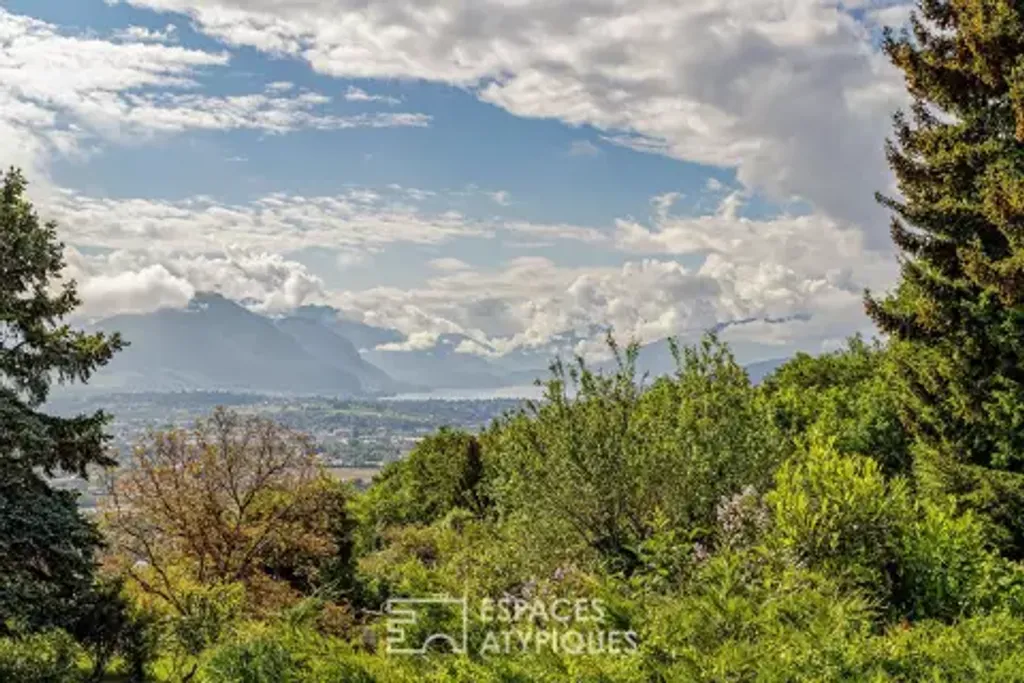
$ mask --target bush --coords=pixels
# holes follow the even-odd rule
[[[816,444],[806,453],[796,457],[781,468],[776,479],[776,489],[765,497],[775,521],[771,542],[798,563],[837,577],[846,577],[856,586],[870,587],[878,597],[887,597],[891,590],[891,570],[897,557],[899,532],[912,520],[914,509],[905,482],[899,478],[887,482],[875,461],[861,456],[841,455],[829,445]]]
[[[83,653],[81,649],[70,635],[62,631],[51,631],[22,637],[0,638],[0,680],[21,683],[72,683],[85,680],[85,675],[77,666],[77,662]]]
[[[229,643],[219,648],[214,652],[205,668],[206,677],[225,683],[288,683],[306,680],[302,665],[283,643],[267,636],[240,642]]]
[[[416,524],[427,525],[443,517],[455,509],[464,509],[480,516],[489,506],[486,490],[486,474],[484,458],[480,442],[474,436],[459,430],[442,428],[439,432],[422,440],[404,460],[389,464],[375,481],[374,485],[360,503],[362,515],[367,524],[378,529],[401,524]]]
[[[724,346],[711,336],[700,347],[677,352],[678,374],[644,388],[635,373],[636,345],[618,355],[618,371],[607,375],[592,372],[580,361],[573,368],[555,364],[555,378],[548,383],[545,403],[496,425],[485,438],[496,470],[495,494],[501,514],[529,518],[537,530],[537,542],[549,547],[585,546],[600,554],[614,571],[631,573],[643,565],[642,546],[666,523],[694,537],[711,535],[717,503],[747,486],[764,487],[784,455],[784,441],[772,425],[747,376]]]
[[[705,563],[683,595],[664,598],[648,611],[640,634],[643,656],[659,673],[657,680],[778,680],[845,680],[863,657],[852,646],[866,638],[872,626],[873,613],[867,599],[819,573],[787,565],[775,557],[756,550],[718,555]]]
[[[887,475],[909,474],[911,469],[911,438],[900,419],[900,398],[892,387],[893,381],[890,375],[891,360],[887,349],[878,342],[867,344],[859,337],[853,337],[844,350],[815,357],[800,353],[767,378],[763,386],[774,422],[797,446],[805,446],[808,438],[829,438],[840,453],[866,455],[876,460]]]

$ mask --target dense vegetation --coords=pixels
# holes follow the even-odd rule
[[[855,339],[835,354],[796,357],[757,387],[713,335],[694,348],[676,348],[677,373],[648,383],[634,373],[636,347],[616,348],[617,372],[593,373],[582,363],[553,366],[545,398],[475,434],[447,428],[427,438],[405,460],[389,465],[366,492],[356,492],[325,477],[304,435],[274,422],[220,410],[191,428],[152,433],[138,444],[129,466],[112,475],[111,493],[95,521],[78,515],[72,497],[50,489],[44,474],[60,471],[96,472],[105,465],[102,414],[62,420],[38,412],[51,380],[83,380],[122,346],[120,339],[78,334],[59,322],[78,304],[73,285],[54,286],[62,265],[53,225],[39,225],[17,172],[4,175],[0,226],[0,680],[353,681],[1024,680],[1024,154],[1024,9],[1009,0],[921,0],[911,34],[887,36],[883,47],[906,77],[914,102],[909,116],[899,116],[889,152],[902,197],[881,200],[894,210],[893,237],[904,254],[900,286],[886,298],[867,298],[867,311],[889,336],[884,343]],[[391,598],[464,597],[468,615],[434,604],[405,626],[403,646],[418,647],[433,633],[466,634],[466,651],[398,655],[384,606]]]

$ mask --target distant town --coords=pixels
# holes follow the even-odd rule
[[[123,460],[132,447],[150,431],[170,427],[187,427],[219,406],[227,406],[239,412],[265,415],[308,435],[313,439],[326,467],[335,476],[364,486],[385,465],[404,457],[420,439],[446,425],[474,431],[483,428],[500,416],[523,407],[525,400],[504,398],[486,399],[404,399],[358,400],[306,397],[280,397],[243,393],[197,391],[169,393],[120,393],[105,395],[64,396],[51,401],[50,408],[61,416],[88,413],[101,409],[114,417],[108,430],[112,437],[110,448]],[[88,483],[76,477],[63,477],[55,482],[62,488],[79,490],[81,508],[93,508],[105,485],[102,477],[93,477]]]

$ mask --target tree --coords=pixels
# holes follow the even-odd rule
[[[1020,3],[1009,0],[921,0],[909,32],[885,35],[884,50],[904,75],[913,101],[909,112],[895,116],[895,136],[886,149],[903,198],[878,197],[894,213],[891,235],[903,255],[901,281],[895,292],[881,300],[867,296],[867,313],[893,338],[892,349],[905,395],[903,416],[919,441],[918,476],[922,489],[959,495],[964,505],[986,511],[1001,527],[1008,552],[1024,556],[1024,145],[1024,19]]]
[[[94,527],[78,513],[73,494],[52,489],[45,478],[58,472],[75,473],[85,478],[89,467],[113,464],[105,453],[107,416],[101,412],[70,418],[55,417],[39,412],[53,382],[87,381],[94,370],[103,365],[124,345],[118,335],[90,334],[74,330],[62,322],[80,303],[74,281],[61,281],[63,246],[57,239],[55,222],[42,223],[25,195],[26,181],[17,169],[0,174],[0,420],[0,631],[8,620],[22,621],[32,628],[60,625],[92,583],[95,551],[101,540]]]
[[[641,565],[640,551],[661,527],[669,526],[696,539],[709,540],[718,503],[748,486],[763,488],[784,455],[784,444],[745,373],[723,344],[710,335],[697,348],[674,349],[678,368],[676,377],[662,378],[647,388],[635,375],[636,344],[621,352],[612,344],[618,363],[617,372],[603,375],[589,371],[581,359],[570,369],[556,362],[544,403],[494,426],[484,444],[495,469],[494,496],[503,515],[524,515],[558,547],[577,541],[598,553],[617,569],[630,574]],[[570,383],[576,394],[568,394]]]
[[[486,470],[480,442],[476,437],[463,431],[445,427],[420,441],[405,459],[391,463],[383,470],[362,502],[367,524],[377,527],[405,524],[430,524],[442,518],[456,507],[482,516],[489,505],[486,492]]]
[[[317,586],[320,569],[339,552],[337,534],[331,514],[336,498],[341,495],[340,484],[327,479],[307,438],[272,421],[217,409],[210,418],[199,421],[192,430],[176,429],[153,432],[138,444],[127,467],[115,477],[104,505],[104,528],[111,542],[110,566],[126,574],[143,593],[161,600],[183,616],[188,612],[185,596],[196,586],[245,584],[252,606],[267,607],[290,602],[296,593],[307,593]]]
[[[826,437],[833,439],[835,448],[843,453],[867,455],[877,460],[887,475],[909,474],[911,467],[911,439],[900,419],[900,395],[892,387],[888,350],[878,341],[869,344],[854,336],[843,350],[818,356],[799,354],[772,374],[763,384],[775,423],[800,447],[810,439]]]

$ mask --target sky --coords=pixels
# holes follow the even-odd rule
[[[0,164],[24,169],[40,215],[59,221],[70,276],[78,281],[86,319],[184,306],[197,291],[218,291],[271,316],[311,303],[332,305],[351,318],[405,332],[409,349],[430,347],[442,333],[474,339],[462,351],[492,355],[537,350],[571,337],[576,352],[599,358],[605,327],[622,340],[695,339],[707,328],[730,323],[723,335],[746,361],[834,349],[853,333],[873,334],[862,305],[864,291],[889,289],[898,275],[885,216],[872,195],[894,190],[883,149],[893,112],[907,104],[902,79],[877,49],[883,25],[903,26],[910,12],[905,2],[873,0],[22,0],[0,0]]]

